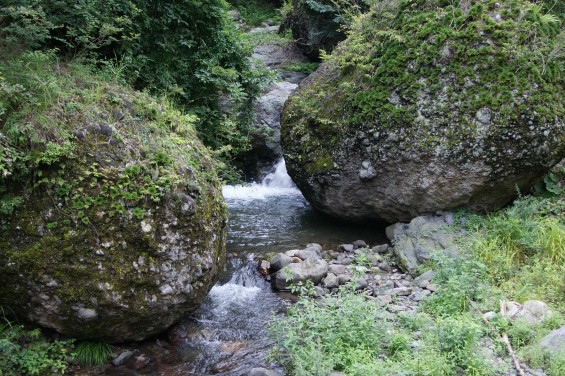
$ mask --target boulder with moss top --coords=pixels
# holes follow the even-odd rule
[[[20,199],[11,214],[0,216],[0,305],[18,318],[50,328],[70,337],[115,342],[143,339],[162,331],[198,307],[222,271],[225,258],[225,229],[227,214],[212,159],[192,128],[194,119],[149,96],[106,83],[66,66],[52,67],[53,80],[65,91],[51,107],[39,111],[37,127],[29,129],[36,141],[27,145],[29,160],[26,171],[14,169],[13,174],[2,177],[1,185],[6,195]],[[57,124],[57,128],[47,128],[45,119]]]
[[[565,155],[563,50],[558,46],[562,35],[557,17],[542,12],[541,7],[527,1],[501,2],[492,1],[454,4],[435,0],[417,1],[386,0],[375,4],[370,12],[359,19],[347,40],[341,43],[330,59],[308,78],[287,102],[282,117],[282,143],[289,174],[314,207],[327,214],[349,220],[407,221],[421,214],[461,208],[483,211],[499,208],[530,187]]]

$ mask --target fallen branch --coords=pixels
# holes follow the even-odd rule
[[[503,333],[501,338],[502,340],[506,345],[508,351],[513,361],[516,370],[520,376],[525,376],[525,374],[513,350],[508,337],[507,333]],[[503,301],[500,302],[500,307],[501,315],[505,317],[506,311],[506,307]],[[489,320],[483,319],[487,322]]]

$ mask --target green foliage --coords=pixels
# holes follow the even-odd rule
[[[7,54],[11,50],[56,48],[61,55],[87,57],[104,70],[119,66],[120,76],[139,89],[147,89],[158,94],[171,93],[177,103],[198,116],[197,127],[205,143],[217,152],[218,157],[226,163],[249,148],[249,131],[252,99],[258,94],[265,77],[264,71],[256,69],[248,58],[252,52],[248,44],[244,42],[234,24],[227,15],[227,5],[224,0],[203,1],[146,1],[134,2],[127,0],[97,1],[82,1],[71,7],[66,1],[10,0],[0,8],[0,50]],[[232,102],[230,114],[224,114],[220,109],[221,97]],[[10,94],[17,97],[19,87],[4,87]],[[0,107],[0,119],[8,104],[2,103]],[[230,136],[223,136],[226,128]],[[227,145],[234,145],[226,152]]]
[[[227,0],[231,5],[240,12],[242,18],[246,25],[254,27],[255,26],[259,26],[264,22],[270,20],[276,24],[280,22],[281,15],[277,8],[277,5],[275,1],[263,0]]]
[[[21,325],[17,325],[2,317],[0,325],[0,375],[19,375],[23,376],[62,375],[68,370],[69,364],[69,360],[74,356],[71,352],[73,340],[68,340],[64,341],[58,340],[51,341],[44,338],[39,330],[40,329],[28,330]]]
[[[309,74],[313,73],[319,66],[319,63],[313,62],[311,63],[295,63],[284,67],[285,70],[300,72],[304,73]]]
[[[518,300],[537,299],[561,305],[565,304],[564,292],[565,288],[565,228],[563,221],[562,200],[560,196],[546,198],[542,197],[525,197],[518,200],[510,207],[499,212],[483,217],[476,216],[471,218],[468,224],[468,229],[471,233],[463,246],[468,249],[486,265],[492,282],[500,286],[510,296]]]
[[[379,354],[385,334],[386,323],[377,319],[377,310],[375,305],[360,295],[343,290],[337,297],[327,297],[320,303],[312,299],[303,299],[294,306],[290,308],[287,316],[272,322],[270,326],[270,331],[277,344],[274,354],[276,358],[283,363],[297,375],[325,375],[333,369],[348,372],[357,364],[362,364],[375,357]]]
[[[459,258],[451,258],[444,256],[436,256],[434,261],[437,274],[433,281],[440,286],[439,291],[432,295],[422,303],[423,310],[436,316],[454,316],[468,311],[472,303],[477,303],[483,301],[488,293],[490,293],[488,284],[485,283],[486,275],[486,267],[481,263],[461,257]]]
[[[90,342],[80,342],[76,347],[75,354],[76,352],[76,360],[81,364],[94,366],[101,365],[108,361],[110,357],[112,349],[110,345],[106,343]]]

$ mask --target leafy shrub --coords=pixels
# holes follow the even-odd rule
[[[348,373],[355,365],[370,363],[371,359],[375,359],[381,350],[387,322],[378,319],[377,309],[374,303],[365,299],[363,295],[356,294],[349,290],[343,290],[335,297],[328,297],[320,302],[310,299],[303,299],[297,304],[290,308],[287,316],[273,321],[270,326],[270,332],[277,345],[274,354],[277,360],[283,363],[297,375],[325,375],[332,370],[339,370]]]
[[[0,326],[0,375],[20,375],[24,376],[61,375],[65,374],[69,366],[68,360],[74,355],[68,350],[72,349],[73,340],[59,341],[61,340],[49,341],[43,338],[39,329],[27,330],[21,325],[16,325],[2,317],[3,322]]]
[[[482,263],[460,257],[458,258],[451,258],[443,256],[436,256],[434,262],[437,273],[433,281],[441,287],[437,292],[422,302],[422,306],[423,310],[436,316],[449,316],[456,315],[468,311],[472,302],[482,302],[488,290],[488,286],[485,282],[486,276],[486,268]]]
[[[103,68],[119,62],[122,77],[137,88],[159,93],[169,93],[172,98],[200,118],[197,127],[204,142],[227,162],[250,147],[249,129],[251,122],[251,100],[257,95],[265,78],[265,71],[255,68],[248,58],[252,52],[227,14],[227,5],[224,0],[200,1],[135,1],[123,0],[101,1],[80,1],[74,7],[61,0],[46,2],[38,0],[7,0],[0,9],[0,49],[5,56],[15,49],[55,49],[67,57],[82,57],[90,59]],[[222,98],[231,103],[229,114],[222,113],[220,106]]]

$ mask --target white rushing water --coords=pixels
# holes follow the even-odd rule
[[[223,186],[223,195],[225,199],[252,200],[264,199],[268,197],[290,195],[300,195],[301,193],[294,184],[287,172],[284,159],[281,159],[275,166],[274,171],[265,176],[261,183],[255,183],[242,185],[228,186]]]

